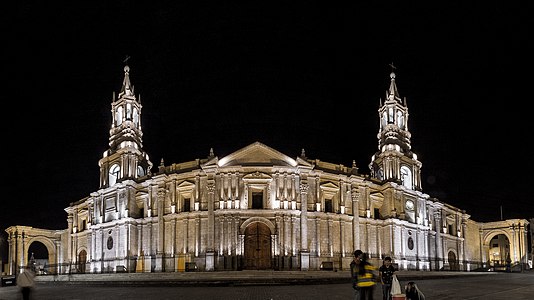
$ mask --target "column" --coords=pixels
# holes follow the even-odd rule
[[[359,218],[359,194],[357,189],[353,187],[351,195],[352,199],[352,207],[353,219],[352,223],[353,239],[353,251],[360,249],[360,245]]]
[[[22,271],[22,267],[25,266],[25,261],[24,240],[25,236],[24,231],[20,232],[17,231],[17,258],[18,256],[19,260],[17,263],[17,272],[21,272]]]
[[[332,257],[333,255],[333,243],[332,228],[332,224],[333,222],[331,218],[328,218],[327,221],[327,227],[328,245],[328,255]]]
[[[56,251],[56,261],[57,271],[56,269],[57,274],[61,274],[61,270],[60,263],[62,263],[61,246],[61,241],[55,241]]]
[[[300,253],[300,267],[303,272],[309,270],[309,265],[308,230],[308,220],[307,216],[308,198],[308,194],[309,186],[307,182],[302,181],[300,185],[300,200],[301,204],[300,207],[301,212],[300,219],[300,236],[301,240]]]
[[[443,265],[443,258],[444,260],[443,251],[443,246],[442,235],[441,231],[442,231],[441,217],[440,212],[435,212],[434,217],[434,219],[436,230],[436,270],[440,270]]]
[[[164,250],[165,234],[164,211],[164,201],[166,193],[166,189],[160,188],[157,192],[157,218],[158,232],[156,248],[156,264],[155,271],[160,272],[164,271]]]
[[[200,216],[197,216],[195,219],[195,247],[194,251],[195,253],[195,257],[197,257],[199,256],[199,252],[201,248],[201,227]]]
[[[346,249],[345,240],[344,223],[345,223],[343,219],[341,219],[339,220],[340,240],[340,248],[341,256],[342,258],[346,256]]]
[[[286,256],[291,255],[291,250],[292,252],[291,245],[291,217],[286,215],[284,215],[284,245],[286,250],[284,254]]]
[[[321,235],[320,230],[321,232],[320,221],[321,221],[319,217],[316,217],[315,219],[315,223],[316,241],[316,249],[317,257],[320,257],[321,255]]]
[[[215,252],[214,243],[214,221],[215,223],[214,214],[214,206],[215,196],[214,198],[215,190],[215,183],[212,179],[207,185],[208,197],[208,221],[207,236],[206,259],[206,271],[214,271],[214,250]]]
[[[296,216],[292,215],[291,218],[291,252],[292,256],[295,256],[297,251],[297,221]]]

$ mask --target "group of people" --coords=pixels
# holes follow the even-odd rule
[[[354,291],[354,300],[372,300],[374,288],[377,282],[381,282],[382,290],[383,300],[392,300],[392,290],[393,284],[399,284],[398,280],[394,274],[396,270],[392,263],[391,257],[386,257],[383,259],[383,263],[378,269],[368,262],[366,253],[365,253],[360,250],[355,250],[353,260],[350,265],[352,284]],[[424,294],[420,291],[415,282],[411,281],[405,286],[404,295],[406,300],[425,300]]]

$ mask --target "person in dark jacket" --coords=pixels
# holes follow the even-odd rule
[[[378,269],[381,285],[382,283],[383,300],[391,300],[391,291],[394,272],[396,271],[395,267],[392,264],[392,260],[390,256],[384,258],[383,265]]]
[[[372,300],[374,287],[376,283],[376,277],[374,273],[376,268],[369,263],[365,254],[360,250],[355,250],[353,260],[350,265],[352,285],[354,290],[354,300]]]

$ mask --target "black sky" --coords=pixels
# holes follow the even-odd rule
[[[124,1],[91,2],[84,6],[43,1],[15,4],[2,19],[8,29],[3,44],[7,53],[3,59],[5,90],[1,122],[4,133],[3,158],[7,163],[2,173],[1,188],[0,232],[12,225],[24,225],[54,229],[67,228],[65,207],[97,190],[99,182],[98,162],[108,145],[112,92],[119,92],[123,77],[123,60],[128,54],[131,78],[136,94],[141,94],[144,147],[156,167],[163,157],[166,165],[208,156],[211,147],[220,158],[257,140],[295,158],[304,147],[307,157],[350,166],[355,159],[362,173],[368,173],[367,165],[377,148],[378,106],[389,84],[390,63],[394,62],[400,96],[407,98],[412,147],[422,164],[423,192],[465,210],[476,221],[499,221],[501,205],[504,218],[534,218],[531,190],[533,166],[529,149],[532,127],[529,114],[532,85],[528,65],[532,59],[533,21],[527,9],[496,1],[473,3],[443,1],[440,6],[423,6],[400,1],[379,5],[361,4],[321,6],[308,3],[218,4],[179,4],[173,2],[145,5]]]

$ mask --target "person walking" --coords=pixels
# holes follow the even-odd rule
[[[29,300],[30,298],[30,294],[32,287],[33,289],[35,273],[31,270],[29,266],[25,266],[23,270],[17,277],[16,282],[19,287],[20,287],[22,295],[23,300]]]
[[[352,286],[354,290],[354,300],[373,300],[373,295],[374,287],[376,283],[376,277],[374,273],[377,269],[367,261],[367,257],[365,253],[358,249],[354,251],[353,256],[354,254],[353,260],[350,265]]]
[[[382,285],[382,288],[383,300],[391,300],[391,291],[394,272],[396,271],[395,267],[392,264],[392,260],[390,256],[384,258],[383,265],[378,269],[380,281]]]
[[[426,297],[425,296],[418,287],[416,283],[412,281],[410,281],[405,288],[406,300],[425,300]]]

